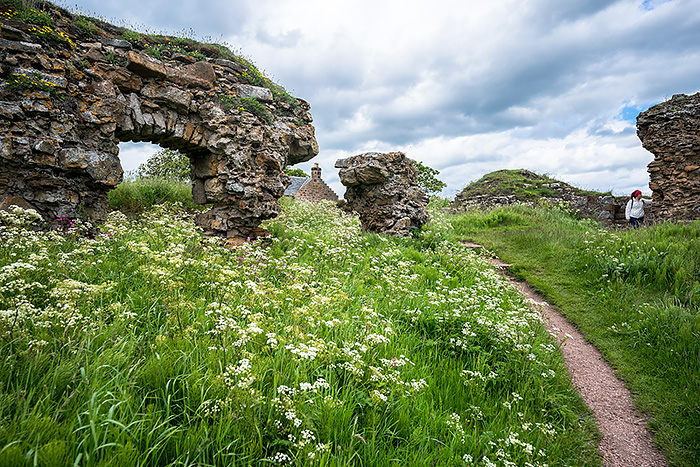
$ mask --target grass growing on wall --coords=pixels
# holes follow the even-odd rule
[[[264,71],[259,69],[252,59],[233,49],[229,44],[214,42],[209,38],[202,40],[195,39],[195,33],[192,29],[183,31],[175,35],[170,35],[150,30],[142,25],[135,26],[119,20],[123,27],[107,23],[103,17],[96,18],[79,10],[79,5],[74,5],[66,9],[54,2],[39,0],[0,0],[0,19],[9,19],[36,25],[28,29],[29,33],[52,44],[75,49],[76,43],[112,37],[128,41],[135,50],[140,51],[160,60],[168,59],[176,54],[187,55],[198,61],[204,61],[208,59],[222,59],[234,62],[242,68],[238,76],[244,83],[269,89],[276,102],[282,102],[293,108],[299,108],[300,104],[286,89],[269,78]],[[262,114],[262,108],[256,107],[257,103],[248,102],[247,107],[255,107],[256,115]],[[107,60],[118,65],[126,65],[115,57],[106,56]],[[272,114],[264,113],[265,118],[273,118]]]

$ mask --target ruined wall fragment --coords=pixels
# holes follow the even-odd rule
[[[652,211],[658,220],[685,220],[700,219],[700,204],[698,200],[700,196],[700,92],[693,95],[674,95],[670,100],[652,107],[637,117],[637,133],[644,148],[653,153],[656,158],[647,166],[650,177],[649,187],[652,191]]]
[[[367,153],[336,161],[335,167],[340,169],[339,174],[341,183],[346,186],[345,199],[351,209],[359,214],[363,229],[386,234],[408,236],[413,229],[418,229],[430,220],[426,208],[429,200],[426,194],[417,187],[418,173],[413,161],[400,152],[389,153]]]
[[[0,27],[0,205],[13,203],[35,208],[49,223],[61,217],[75,218],[79,214],[98,220],[106,217],[108,192],[123,180],[118,146],[121,141],[146,141],[187,154],[192,163],[193,197],[196,203],[213,205],[211,210],[196,217],[206,234],[244,238],[259,233],[258,224],[280,212],[279,200],[289,179],[283,172],[284,167],[311,159],[319,152],[307,103],[273,94],[269,88],[250,85],[246,76],[248,69],[240,63],[214,56],[198,60],[186,54],[164,52],[162,61],[143,53],[144,45],[116,38],[122,29],[107,24],[93,37],[72,26],[73,14],[51,5],[56,30],[69,38],[60,43],[32,33],[34,26],[3,17]],[[255,108],[246,108],[246,102],[257,101]]]

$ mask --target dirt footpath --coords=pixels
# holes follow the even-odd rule
[[[545,325],[558,342],[573,383],[594,415],[602,435],[599,446],[604,467],[664,467],[668,465],[667,460],[654,443],[648,428],[646,419],[635,410],[630,391],[624,385],[615,375],[613,369],[605,362],[597,348],[585,340],[581,333],[527,284],[508,276],[505,269],[508,265],[497,259],[492,259],[491,263],[509,279],[513,285],[524,294],[543,315]],[[481,247],[475,244],[466,244],[472,247]]]

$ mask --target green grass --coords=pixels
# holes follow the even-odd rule
[[[331,204],[285,202],[283,215],[264,226],[274,234],[271,239],[230,250],[214,239],[205,239],[186,213],[156,205],[135,222],[115,210],[93,240],[75,232],[36,232],[30,212],[0,213],[0,465],[115,466],[197,465],[202,466],[262,465],[364,466],[447,465],[601,465],[595,450],[596,429],[571,384],[561,356],[534,311],[482,258],[452,239],[448,221],[436,211],[433,224],[414,238],[395,238],[362,233],[358,219],[342,213]]]
[[[481,212],[472,211],[451,219],[455,233],[465,239],[481,243],[512,265],[512,271],[529,282],[560,308],[601,351],[631,389],[639,408],[651,416],[650,424],[657,442],[675,466],[700,466],[700,360],[700,285],[700,221],[684,224],[662,224],[635,230],[612,231],[602,229],[594,221],[574,219],[559,209],[542,209],[514,206]]]
[[[543,198],[557,198],[561,196],[561,191],[566,190],[578,196],[595,195],[603,195],[603,193],[582,190],[552,178],[546,175],[541,175],[522,169],[511,170],[503,169],[486,174],[480,179],[469,184],[458,196],[465,199],[477,196],[502,196],[513,195],[517,201],[536,201]]]
[[[140,213],[157,205],[165,203],[178,203],[187,209],[193,210],[200,208],[193,203],[191,183],[155,178],[137,178],[139,179],[124,182],[118,185],[116,189],[109,193],[109,207],[113,210],[120,210],[131,213]]]

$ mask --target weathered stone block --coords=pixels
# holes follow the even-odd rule
[[[216,79],[216,75],[212,66],[206,62],[196,62],[186,66],[183,70],[167,68],[168,78],[171,81],[187,87],[197,87],[205,89],[211,89]]]
[[[0,102],[0,118],[7,120],[19,119],[23,118],[23,113],[22,109],[19,105],[12,103]]]
[[[113,47],[127,49],[131,49],[132,47],[130,42],[125,40],[115,39],[107,39],[102,42],[106,45],[112,46]]]
[[[127,68],[131,71],[144,77],[150,77],[163,79],[166,78],[167,74],[165,66],[160,61],[145,55],[130,51],[127,54]]]
[[[61,151],[60,155],[61,159],[61,164],[64,168],[69,169],[85,169],[88,167],[89,161],[87,153],[84,149],[80,148],[68,148]]]
[[[381,183],[385,181],[389,176],[389,172],[384,167],[370,166],[366,166],[362,165],[354,169],[357,180],[360,184],[371,185],[369,184]]]
[[[336,161],[335,168],[341,168],[340,173],[341,182],[346,186],[345,198],[350,208],[359,214],[363,229],[393,235],[409,235],[413,229],[419,228],[430,220],[426,209],[429,199],[417,186],[417,171],[412,160],[399,152],[391,153],[368,153]]]
[[[345,186],[358,186],[360,183],[357,177],[356,172],[354,168],[342,168],[339,172],[339,176],[341,183]],[[338,168],[337,161],[335,167]]]
[[[0,24],[0,36],[6,39],[14,41],[30,41],[30,36],[22,31],[5,24]],[[37,43],[32,45],[38,45]]]
[[[11,41],[3,39],[0,39],[0,48],[8,49],[12,52],[29,53],[37,53],[41,52],[42,48],[41,44],[37,44],[19,41]]]
[[[88,163],[86,171],[95,181],[113,187],[120,183],[122,179],[123,171],[118,157],[110,154],[94,151],[88,151],[86,155]]]
[[[224,59],[217,59],[213,60],[213,64],[214,63],[228,69],[230,71],[236,73],[241,74],[247,71],[247,68],[232,61]]]
[[[234,87],[237,91],[238,97],[245,98],[253,98],[258,100],[262,102],[273,102],[273,97],[272,93],[269,89],[250,85],[241,84]]]

